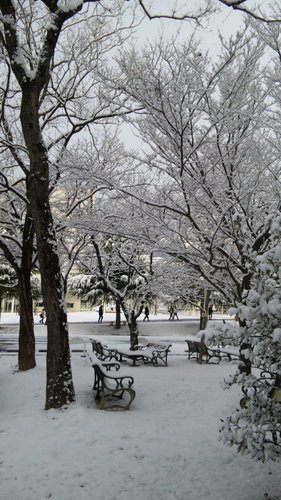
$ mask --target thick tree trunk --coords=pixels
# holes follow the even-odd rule
[[[206,290],[205,288],[204,293],[204,297],[203,301],[201,305],[200,314],[200,330],[202,330],[206,329],[208,321],[208,309],[211,290]]]
[[[32,301],[30,285],[30,279],[28,276],[24,276],[24,271],[23,275],[19,281],[19,299],[20,309],[19,342],[18,365],[20,371],[24,371],[36,367],[35,354],[35,342],[33,318]]]
[[[45,409],[58,408],[73,401],[75,397],[71,369],[67,319],[60,266],[53,220],[49,200],[49,171],[48,158],[41,134],[38,113],[39,91],[34,82],[34,88],[30,81],[22,93],[21,120],[22,128],[30,159],[30,173],[27,184],[27,195],[29,200],[37,242],[39,264],[40,266],[43,300],[47,318],[48,345],[47,350],[47,369],[46,398]]]
[[[19,343],[18,364],[19,370],[23,371],[36,367],[35,354],[35,342],[33,318],[32,296],[31,289],[31,278],[33,251],[33,242],[34,236],[30,208],[27,208],[23,233],[22,246],[22,252],[21,267],[18,272],[19,286],[19,302],[20,308],[19,312],[20,316],[19,335]]]
[[[136,315],[134,310],[129,311],[126,306],[122,301],[120,304],[126,319],[129,328],[130,336],[130,348],[131,350],[135,350],[136,346],[138,343],[138,338],[139,332],[138,328],[137,319],[141,313],[143,307],[142,305],[138,314],[137,313]]]
[[[115,327],[118,331],[121,327],[121,307],[120,300],[118,299],[116,299],[115,303],[116,311],[115,323]]]
[[[137,316],[136,316],[134,311],[132,309],[130,316],[128,324],[129,324],[130,334],[130,348],[131,350],[135,350],[138,343],[138,339],[139,333],[137,321]]]
[[[121,327],[121,309],[120,300],[118,299],[116,299],[116,318],[115,327],[116,329],[120,329]]]

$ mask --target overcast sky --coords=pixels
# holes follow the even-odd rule
[[[202,42],[202,47],[208,51],[211,58],[218,53],[220,45],[218,35],[219,31],[227,37],[235,33],[243,21],[243,17],[240,13],[236,12],[229,8],[223,7],[221,11],[211,15],[208,21],[204,22],[204,26],[198,28],[194,22],[184,21],[183,22],[165,19],[155,19],[150,21],[148,18],[144,19],[141,24],[135,32],[130,38],[129,43],[133,41],[140,48],[146,43],[157,39],[162,35],[166,38],[173,36],[180,30],[179,36],[183,40],[188,39],[196,27],[197,36]],[[137,148],[141,147],[141,141],[135,137],[133,130],[131,130],[129,125],[123,125],[120,137],[125,143],[126,148]],[[169,4],[171,4],[171,0],[161,0],[161,10],[152,9],[152,12],[163,13],[169,12]],[[194,3],[198,4],[199,1],[191,0],[190,4]]]
[[[130,38],[135,41],[136,45],[140,48],[144,44],[158,38],[163,35],[165,39],[177,34],[180,29],[180,37],[182,40],[187,39],[196,28],[197,38],[201,40],[202,49],[208,50],[210,58],[215,58],[220,49],[219,32],[226,38],[236,33],[243,24],[244,15],[240,12],[236,11],[217,2],[220,10],[209,16],[208,20],[204,21],[203,26],[198,28],[195,22],[185,21],[182,22],[173,20],[163,19],[155,19],[150,21],[148,18],[144,19],[140,26]],[[152,13],[169,13],[169,7],[174,4],[173,0],[151,0],[155,7],[150,8]],[[134,138],[133,133],[128,131],[128,126],[124,126],[124,132],[120,136],[125,142],[127,147],[129,146],[128,141],[128,137],[130,137],[131,147],[139,147],[140,143],[138,139]],[[272,3],[271,0],[248,0],[247,7],[252,9],[255,5],[259,5],[266,9]],[[195,5],[195,9],[199,4],[199,0],[178,0],[178,4],[185,6],[186,13],[186,5],[190,6]]]
[[[197,27],[197,32],[202,41],[202,46],[212,52],[216,53],[219,45],[218,38],[218,33],[220,30],[222,34],[227,36],[235,33],[238,28],[242,23],[243,18],[242,14],[229,8],[222,6],[220,11],[210,16],[209,19],[204,22],[202,27]],[[163,34],[168,37],[176,34],[179,29],[182,37],[188,37],[194,30],[196,26],[194,22],[186,21],[181,22],[167,19],[155,20],[144,19],[134,37],[138,42],[138,44],[141,44],[148,40],[151,41]],[[155,7],[151,12],[168,12],[169,8],[164,6],[171,4],[171,0],[161,0],[161,11],[157,11]],[[194,1],[189,2],[192,6],[192,3],[198,4],[198,1],[192,0]],[[188,3],[185,0],[185,5]]]

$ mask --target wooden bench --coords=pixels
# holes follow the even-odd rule
[[[201,355],[201,360],[204,356],[207,363],[213,363],[213,361],[209,361],[213,358],[217,359],[216,363],[219,364],[222,358],[226,358],[230,361],[233,359],[239,359],[239,353],[232,352],[226,349],[222,348],[218,346],[212,347],[208,347],[205,342],[199,339],[195,340],[186,339],[185,341],[188,347],[188,359],[191,359],[194,355],[197,361],[199,361]]]
[[[104,345],[100,342],[94,339],[90,339],[92,344],[92,349],[95,354],[100,361],[104,361],[107,360],[111,361],[112,359],[117,360],[117,356],[116,351],[117,350],[109,348],[105,345]]]
[[[113,369],[117,370],[121,366],[116,363],[107,363],[101,364],[97,362],[92,365],[95,372],[95,376],[93,390],[96,391],[95,400],[100,409],[109,410],[107,409],[116,410],[129,410],[131,404],[135,397],[135,392],[132,388],[134,381],[133,377],[129,376],[123,376],[109,375],[109,371]],[[103,369],[106,368],[106,373]]]
[[[132,366],[136,366],[136,361],[141,360],[145,364],[151,363],[153,366],[157,366],[159,362],[165,366],[167,366],[168,362],[168,354],[170,350],[171,344],[167,345],[162,345],[151,343],[143,345],[138,345],[135,350],[133,350],[122,348],[117,348],[116,351],[118,361],[122,362],[124,358],[132,360]]]

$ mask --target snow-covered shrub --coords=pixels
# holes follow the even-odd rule
[[[243,353],[246,358],[250,359],[254,368],[250,375],[238,372],[226,382],[226,387],[236,383],[241,386],[245,396],[240,402],[241,408],[223,422],[220,429],[221,440],[230,445],[236,445],[241,453],[248,453],[253,459],[264,461],[268,459],[277,460],[281,458],[281,281],[281,245],[280,240],[281,217],[277,216],[271,226],[271,248],[261,255],[253,256],[252,264],[254,269],[251,287],[242,304],[238,304],[235,312],[241,323],[240,330],[241,344],[248,345]]]
[[[205,343],[210,347],[214,345],[223,347],[230,346],[240,346],[240,331],[239,324],[233,324],[214,321],[208,324],[207,328],[198,332],[197,337],[200,338],[204,333],[205,337]]]

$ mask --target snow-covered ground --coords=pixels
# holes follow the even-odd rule
[[[62,410],[44,411],[45,353],[37,354],[37,367],[27,372],[17,372],[17,356],[1,354],[0,365],[0,431],[1,435],[0,500],[233,500],[281,500],[280,464],[252,462],[247,456],[239,456],[235,449],[223,445],[218,439],[219,422],[238,408],[241,395],[237,387],[227,391],[223,390],[221,381],[236,369],[236,364],[223,361],[218,365],[199,365],[193,360],[188,360],[185,351],[184,334],[195,333],[198,325],[191,321],[162,321],[140,322],[141,336],[174,341],[168,367],[137,366],[121,366],[122,374],[134,376],[136,397],[129,412],[107,412],[96,409],[93,390],[93,373],[89,337],[93,336],[114,345],[127,342],[127,327],[123,326],[119,336],[106,318],[102,325],[96,324],[97,316],[83,324],[81,314],[86,322],[87,313],[79,313],[76,327],[70,318],[70,336],[73,343],[85,343],[88,354],[72,352],[72,366],[77,402]],[[2,315],[0,340],[15,331],[18,327]],[[45,335],[46,326],[35,325],[37,339]]]

